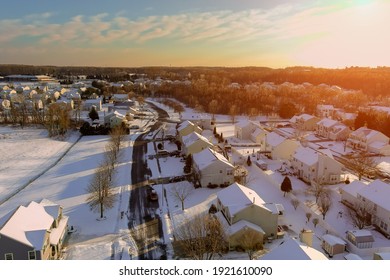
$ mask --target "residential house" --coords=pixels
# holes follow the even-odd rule
[[[104,125],[109,127],[112,128],[122,124],[125,120],[125,116],[121,114],[116,111],[114,111],[110,113],[106,115],[105,114],[104,121]]]
[[[294,128],[301,131],[314,131],[316,127],[316,124],[321,120],[317,117],[312,115],[306,114],[301,114],[303,115],[295,116],[291,119],[290,120],[291,123]]]
[[[269,151],[272,158],[273,159],[277,159],[290,160],[297,148],[301,146],[300,142],[294,140],[288,139],[282,136],[275,132],[272,132],[266,135],[266,144],[265,151]]]
[[[352,132],[347,140],[347,146],[353,149],[379,154],[385,155],[386,156],[390,155],[389,137],[378,131],[370,129],[366,127],[360,127],[360,128]]]
[[[360,190],[368,186],[362,182],[358,180],[354,180],[349,184],[344,185],[341,189],[341,202],[346,205],[350,207],[354,207],[354,206],[358,201],[358,194]]]
[[[358,248],[362,249],[367,248],[372,248],[374,240],[374,238],[370,230],[350,230],[346,232],[347,238],[348,242],[349,241]]]
[[[252,132],[256,129],[254,124],[248,121],[242,121],[235,124],[234,129],[235,137],[242,140],[249,140]]]
[[[60,258],[64,240],[68,232],[68,217],[63,215],[63,211],[61,206],[45,199],[39,203],[32,201],[26,206],[20,206],[0,219],[0,259],[11,260],[47,260]]]
[[[337,254],[339,254],[345,252],[346,246],[347,243],[345,241],[338,237],[330,234],[326,234],[322,236],[322,241],[321,246],[330,257],[332,257]]]
[[[217,209],[221,211],[228,224],[231,226],[241,221],[245,221],[254,225],[255,229],[261,228],[260,232],[264,232],[264,238],[276,238],[279,212],[277,204],[271,203],[265,203],[254,190],[237,183],[233,183],[233,184],[222,190],[217,193]]]
[[[338,184],[341,180],[342,168],[342,164],[335,160],[331,152],[327,149],[323,149],[315,150],[309,147],[299,147],[296,151],[292,157],[292,161],[291,164],[294,171],[298,177],[307,183],[334,184]]]
[[[259,127],[252,132],[250,136],[250,140],[251,140],[255,143],[260,143],[260,144],[264,145],[264,140],[268,132],[265,130]]]
[[[83,104],[83,110],[86,111],[91,111],[92,107],[95,106],[96,111],[101,111],[102,109],[102,100],[99,98],[95,99],[89,99],[84,101]]]
[[[193,155],[202,151],[207,148],[212,147],[213,147],[213,145],[208,139],[196,132],[192,132],[192,133],[182,137],[183,146],[182,149],[185,155],[193,154],[191,155]]]
[[[183,137],[188,135],[194,132],[201,134],[202,130],[201,128],[192,122],[187,120],[183,122],[177,127],[177,132],[180,139],[181,141]]]
[[[315,134],[320,137],[327,138],[331,140],[336,141],[346,140],[348,137],[350,133],[350,129],[345,125],[335,120],[330,119],[328,118],[324,118],[316,124]]]
[[[328,258],[321,252],[294,238],[288,238],[283,241],[277,246],[260,258],[260,260],[328,260]]]
[[[129,95],[127,94],[113,94],[111,98],[112,101],[115,102],[123,102],[128,100],[129,99]]]
[[[375,254],[374,252],[373,259],[374,260],[390,260],[390,253],[388,252],[376,252]]]
[[[234,167],[223,155],[216,152],[210,148],[207,148],[202,151],[198,153],[193,154],[193,165],[195,173],[198,175],[199,180],[202,187],[206,187],[210,185],[223,185],[228,186],[234,182]]]
[[[335,110],[336,110],[333,105],[317,105],[316,112],[316,116],[318,116],[320,118],[333,118],[334,116]]]

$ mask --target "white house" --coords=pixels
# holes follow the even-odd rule
[[[347,140],[347,145],[348,147],[366,152],[370,152],[385,155],[390,155],[389,137],[378,131],[370,129],[366,127],[360,127],[360,128],[352,132]]]
[[[335,110],[336,110],[333,105],[317,105],[316,111],[316,115],[321,118],[333,118]]]
[[[272,159],[277,159],[290,160],[297,148],[301,146],[300,142],[294,140],[288,139],[282,136],[275,132],[272,132],[266,135],[266,144],[265,151],[269,151],[271,154]]]
[[[294,117],[290,119],[291,125],[295,128],[302,131],[314,131],[316,127],[317,122],[321,120],[317,117],[312,115],[306,114],[300,114],[302,115],[294,116]]]
[[[318,136],[330,139],[330,140],[337,141],[345,140],[349,137],[350,130],[347,126],[335,120],[334,120],[327,118],[323,118],[323,119],[319,121],[316,125],[315,134]]]
[[[352,207],[359,203],[366,206],[370,210],[372,209],[371,223],[379,227],[382,231],[390,236],[390,204],[388,203],[388,199],[390,196],[390,185],[378,179],[368,184],[367,185],[363,183],[358,181],[354,181],[350,184],[343,187],[342,190],[342,200],[345,204],[349,204]]]
[[[108,114],[104,117],[104,125],[108,126],[112,128],[116,126],[121,125],[125,120],[125,116],[121,114],[116,111],[115,111]]]
[[[184,135],[182,139],[183,145],[183,151],[188,157],[189,153],[193,155],[200,152],[207,148],[212,147],[213,147],[213,145],[208,139],[196,132],[192,132],[192,133],[185,136]]]
[[[234,166],[222,155],[209,148],[207,148],[201,152],[193,154],[193,165],[195,172],[198,176],[200,183],[202,187],[206,187],[209,185],[231,185],[234,181]]]
[[[299,147],[296,151],[292,157],[292,161],[291,163],[294,170],[298,177],[299,178],[308,183],[314,182],[324,184],[336,184],[341,181],[342,167],[343,165],[334,159],[332,153],[327,149],[315,150],[309,147]]]

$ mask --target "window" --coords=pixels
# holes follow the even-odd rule
[[[28,259],[31,260],[36,260],[36,251],[28,251]]]
[[[227,175],[233,175],[233,170],[227,170]]]
[[[6,253],[5,256],[5,260],[13,260],[13,253]]]

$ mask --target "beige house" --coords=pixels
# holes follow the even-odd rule
[[[330,234],[326,234],[322,236],[322,239],[321,246],[330,257],[332,257],[337,254],[339,254],[345,252],[346,246],[347,243],[345,241],[338,237]]]
[[[299,142],[294,140],[288,139],[280,135],[275,132],[272,132],[266,135],[266,144],[265,151],[269,151],[273,160],[274,159],[290,160],[292,156],[295,152],[297,148],[301,146]]]
[[[279,212],[277,205],[273,203],[267,203],[263,201],[257,193],[253,190],[237,183],[233,183],[233,184],[217,193],[217,209],[221,212],[228,223],[231,226],[241,221],[245,221],[253,224],[261,228],[264,233],[264,237],[276,238]]]
[[[207,148],[202,151],[198,153],[193,154],[193,165],[195,173],[198,175],[199,180],[202,187],[206,187],[209,185],[224,185],[226,186],[232,184],[234,181],[234,166],[222,155],[209,148]]]
[[[299,130],[304,131],[314,131],[316,127],[316,125],[320,120],[319,118],[312,115],[306,114],[301,114],[303,115],[295,116],[290,120],[290,121],[293,127]]]
[[[347,146],[353,149],[385,155],[390,155],[389,137],[378,131],[366,128],[367,127],[360,127],[360,128],[352,132],[347,140]]]
[[[177,132],[180,139],[181,141],[183,138],[183,137],[188,135],[194,132],[201,134],[202,130],[199,126],[190,121],[187,120],[183,122],[177,127]]]
[[[254,142],[254,143],[258,143],[264,145],[264,140],[268,132],[265,130],[259,127],[252,132],[250,136],[250,140]]]
[[[307,147],[299,147],[296,151],[292,157],[291,165],[294,171],[299,178],[308,183],[332,184],[336,184],[341,181],[342,169],[343,165],[334,159],[332,153],[327,149],[314,150],[314,149]]]
[[[207,148],[209,148],[213,147],[213,145],[208,139],[196,132],[193,132],[189,134],[185,136],[184,135],[182,139],[183,145],[183,150],[184,154],[188,156],[190,154],[194,155],[195,154],[200,152]]]

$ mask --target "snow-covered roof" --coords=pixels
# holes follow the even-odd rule
[[[189,126],[193,126],[192,127],[196,125],[192,122],[188,120],[187,120],[185,121],[180,124],[179,125],[177,129],[179,131],[183,130],[184,129]]]
[[[255,191],[249,188],[237,183],[233,183],[233,184],[222,190],[217,193],[217,196],[223,205],[229,208],[230,215],[233,215],[239,212],[248,206],[253,204],[261,207],[266,209],[272,211],[264,206],[265,203]]]
[[[267,144],[273,147],[275,147],[279,145],[285,141],[287,139],[280,135],[275,132],[271,132],[271,133],[267,135]]]
[[[355,236],[357,242],[360,243],[369,242],[373,242],[374,240],[374,238],[371,232],[371,231],[363,229],[359,230],[349,230],[348,232]]]
[[[262,234],[265,234],[265,231],[259,226],[248,221],[244,220],[241,220],[233,224],[229,227],[229,234],[232,235],[236,233],[242,229],[246,228],[250,228]]]
[[[369,184],[367,187],[363,188],[359,191],[359,194],[369,200],[381,207],[389,211],[390,211],[390,206],[388,201],[390,196],[390,185],[378,179]]]
[[[381,149],[385,147],[386,146],[388,146],[388,143],[380,141],[375,141],[371,143],[368,146],[372,148],[380,150]]]
[[[307,114],[303,114],[301,115],[300,115],[296,118],[300,119],[304,119],[302,120],[307,121],[311,119],[315,118],[315,116]]]
[[[31,201],[28,206],[20,206],[14,211],[12,215],[5,224],[1,227],[0,232],[3,235],[7,236],[32,247],[38,250],[42,248],[46,232],[50,229],[54,219],[46,210],[44,205]]]
[[[365,188],[366,186],[367,185],[362,182],[357,180],[355,180],[350,183],[351,184],[346,184],[346,185],[342,187],[342,191],[347,193],[355,197],[357,197],[357,195],[361,189]]]
[[[251,135],[254,137],[256,137],[261,134],[266,132],[264,130],[260,128],[256,128],[252,133]]]
[[[376,252],[378,253],[374,253],[379,256],[380,256],[382,260],[390,260],[390,253],[388,252]]]
[[[262,257],[259,259],[264,260],[328,260],[328,258],[321,252],[300,242],[295,239],[291,238],[284,241],[277,247],[273,249]]]
[[[299,161],[304,163],[309,166],[310,166],[318,162],[319,156],[321,154],[322,154],[329,157],[333,159],[333,155],[329,149],[322,149],[319,151],[313,149],[308,147],[299,147],[296,151],[293,157],[297,159]]]
[[[338,121],[327,118],[324,118],[318,122],[317,121],[317,125],[323,125],[325,127],[331,127],[337,124],[338,122]]]
[[[219,161],[225,164],[229,167],[233,169],[234,167],[223,155],[209,148],[206,149],[193,155],[193,159],[196,164],[200,170],[202,170],[208,167],[212,164]]]
[[[350,253],[346,255],[343,257],[347,260],[362,260],[362,259],[359,255],[352,253]]]
[[[351,133],[351,135],[355,135],[354,136],[366,138],[368,140],[373,137],[379,133],[381,132],[374,130],[373,130],[366,127],[361,127]]]
[[[322,236],[322,239],[327,243],[332,246],[335,245],[346,245],[347,243],[345,241],[338,237],[330,234],[326,234]]]
[[[198,141],[202,141],[207,143],[211,145],[209,146],[212,146],[212,144],[208,139],[196,132],[195,132],[190,133],[190,134],[183,137],[183,144],[187,147],[191,146],[193,144]]]
[[[240,121],[235,124],[236,127],[245,128],[251,125],[251,123],[247,120],[242,120],[244,121]]]

